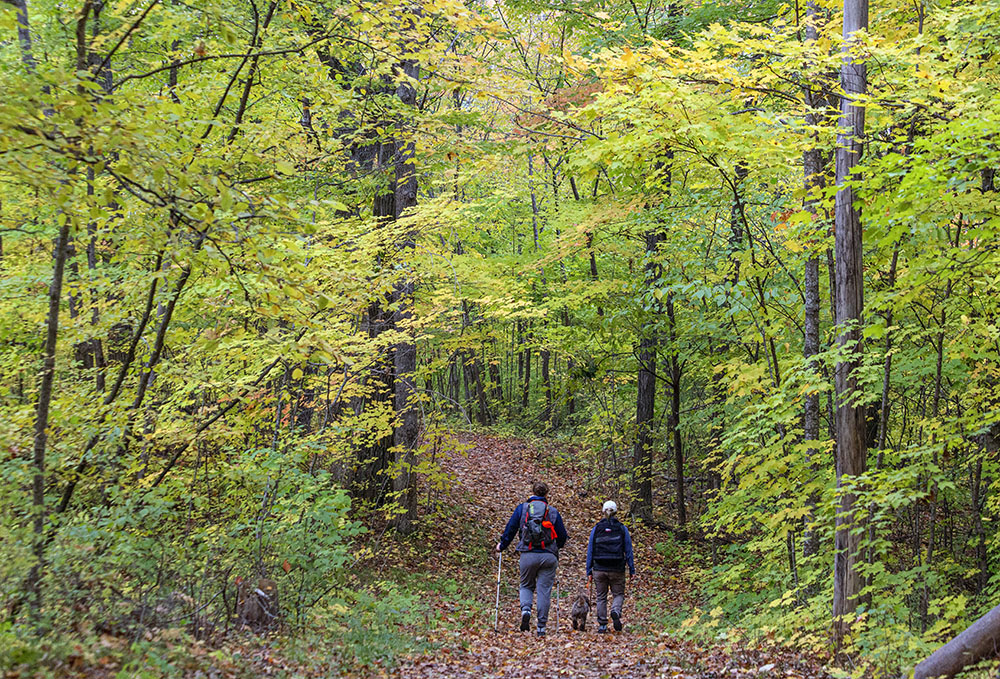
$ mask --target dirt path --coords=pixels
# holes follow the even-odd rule
[[[596,635],[596,612],[592,609],[586,633],[571,631],[567,614],[572,594],[585,583],[585,554],[590,529],[599,518],[603,494],[586,489],[573,462],[554,464],[550,455],[540,454],[534,445],[522,441],[470,435],[461,439],[468,447],[468,456],[453,455],[447,466],[458,478],[448,499],[468,513],[470,520],[489,528],[483,544],[458,547],[473,552],[475,563],[466,576],[475,580],[473,607],[454,611],[444,599],[434,604],[444,619],[452,619],[452,630],[435,641],[442,646],[437,651],[409,659],[396,671],[399,677],[520,678],[526,677],[637,678],[699,676],[707,679],[758,676],[796,677],[816,673],[794,661],[772,662],[773,654],[758,648],[734,649],[706,648],[671,637],[663,624],[666,610],[691,601],[690,587],[674,564],[667,562],[655,547],[669,538],[666,534],[649,528],[629,526],[633,537],[637,575],[628,588],[623,614],[624,630],[621,634]],[[561,592],[558,631],[555,624],[555,601],[548,621],[549,635],[543,639],[517,631],[520,615],[517,598],[517,555],[508,548],[503,563],[499,632],[492,630],[497,562],[490,551],[515,506],[526,499],[532,479],[544,480],[550,487],[550,502],[562,512],[570,538],[562,552],[557,576]],[[448,548],[440,544],[438,554]]]

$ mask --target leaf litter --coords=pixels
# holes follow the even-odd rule
[[[632,678],[711,679],[828,677],[821,659],[805,657],[767,640],[704,644],[672,636],[661,618],[666,610],[695,605],[698,596],[677,565],[666,560],[655,547],[670,537],[662,528],[631,525],[637,574],[627,585],[622,632],[598,636],[594,596],[586,632],[572,631],[569,622],[569,605],[578,588],[586,588],[585,555],[590,530],[599,518],[603,494],[586,486],[583,471],[573,459],[554,462],[555,442],[532,443],[518,439],[465,433],[460,440],[462,453],[453,453],[445,463],[455,479],[443,501],[459,507],[466,523],[482,527],[487,534],[482,545],[470,544],[469,532],[437,535],[424,566],[469,579],[476,605],[459,610],[443,592],[429,592],[427,605],[434,609],[437,622],[421,632],[436,648],[410,656],[388,675],[395,677],[453,677],[457,679],[576,677],[581,679]],[[511,547],[504,553],[498,630],[493,632],[498,560],[491,550],[515,506],[526,499],[532,480],[542,480],[550,486],[550,502],[562,513],[570,538],[561,553],[557,579],[560,591],[558,629],[554,596],[545,638],[518,631],[520,613],[517,598],[517,557]],[[449,553],[473,551],[475,566],[450,567]]]

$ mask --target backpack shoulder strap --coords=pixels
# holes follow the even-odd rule
[[[526,520],[530,513],[530,508],[533,503],[540,502],[544,505],[545,508],[543,513],[543,517],[547,516],[549,507],[548,503],[544,500],[530,500],[525,502],[523,506],[524,510],[525,520]]]
[[[602,518],[595,527],[595,530],[602,529],[622,536],[623,540],[625,533],[624,524],[613,518]]]

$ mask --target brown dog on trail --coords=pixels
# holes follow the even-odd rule
[[[585,631],[586,619],[591,607],[590,600],[585,591],[581,589],[575,599],[571,609],[571,615],[572,627],[574,630]]]

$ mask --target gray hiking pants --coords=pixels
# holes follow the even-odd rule
[[[594,569],[592,573],[596,592],[596,600],[597,618],[599,626],[606,626],[608,622],[608,598],[609,588],[612,595],[611,610],[621,615],[625,592],[626,572],[602,571]]]
[[[531,612],[533,596],[537,590],[537,624],[540,629],[545,628],[550,607],[551,596],[558,560],[556,556],[549,552],[521,552],[520,557],[520,582],[519,593],[520,607],[522,614]]]

